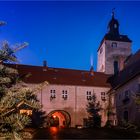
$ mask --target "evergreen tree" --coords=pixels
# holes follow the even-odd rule
[[[31,122],[31,127],[36,128],[40,128],[46,126],[47,126],[47,116],[45,111],[40,110],[37,110],[33,111],[33,113],[31,117],[32,123]]]
[[[26,114],[21,114],[20,111],[22,105],[26,105],[32,109],[37,109],[40,107],[38,102],[33,98],[32,97],[35,93],[29,88],[25,86],[23,86],[24,84],[21,80],[17,70],[12,68],[8,67],[7,63],[16,62],[17,62],[17,59],[14,53],[28,45],[25,43],[18,45],[13,49],[11,48],[7,42],[4,42],[0,48],[0,137],[12,139],[22,139],[26,133],[24,130],[25,126],[29,124],[31,121],[28,115]]]
[[[89,127],[101,127],[101,116],[99,114],[100,110],[101,112],[101,107],[99,103],[99,102],[96,101],[96,96],[94,95],[93,94],[92,98],[91,102],[90,100],[87,106],[87,111],[89,114],[88,123]]]

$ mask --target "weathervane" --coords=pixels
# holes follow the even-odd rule
[[[114,19],[115,8],[113,8],[112,11],[112,16]]]

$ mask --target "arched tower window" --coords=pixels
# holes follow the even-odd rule
[[[119,69],[118,65],[118,61],[114,61],[114,74],[118,73]]]

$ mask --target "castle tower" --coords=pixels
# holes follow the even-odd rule
[[[131,47],[132,41],[126,36],[128,35],[120,35],[119,30],[119,23],[117,19],[115,19],[114,15],[114,11],[112,11],[112,19],[110,21],[108,25],[108,31],[105,35],[101,42],[97,52],[98,57],[97,70],[99,72],[103,72],[107,74],[113,74],[118,73],[118,71],[122,70],[124,66],[124,62],[127,57],[131,54]]]

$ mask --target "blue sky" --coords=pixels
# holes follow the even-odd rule
[[[11,45],[16,44],[14,43],[28,42],[29,46],[17,53],[18,58],[21,64],[36,65],[42,65],[42,60],[47,60],[48,66],[52,67],[56,67],[89,70],[90,68],[90,57],[92,53],[94,61],[94,69],[96,69],[97,61],[97,50],[99,46],[100,42],[107,31],[107,27],[108,23],[111,18],[111,14],[112,8],[116,8],[115,13],[115,17],[119,20],[120,26],[120,34],[126,34],[133,41],[132,48],[133,53],[139,49],[140,45],[140,3],[139,1],[135,2],[129,1],[130,2],[122,1],[115,2],[111,1],[98,1],[100,2],[92,1],[41,1],[43,2],[35,1],[22,1],[24,2],[18,1],[14,2],[0,2],[0,20],[3,20],[7,22],[7,25],[0,28],[0,40],[8,40]]]

